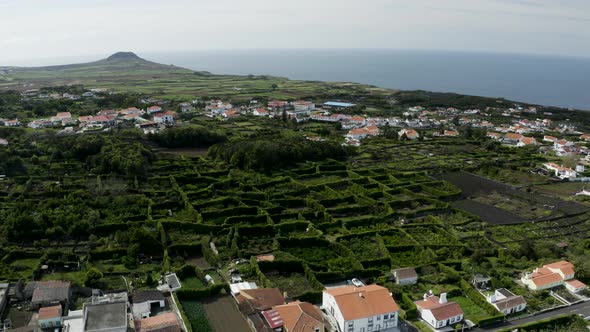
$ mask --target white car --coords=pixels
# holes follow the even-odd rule
[[[363,287],[364,285],[359,279],[355,278],[354,277],[351,281],[354,286],[359,287]]]

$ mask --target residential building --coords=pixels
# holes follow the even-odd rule
[[[158,113],[153,116],[153,121],[157,123],[171,124],[175,122],[174,121],[175,113],[170,111],[163,113]]]
[[[108,296],[95,298],[92,303],[85,303],[83,306],[83,332],[127,332],[128,324],[128,317],[127,312],[128,308],[127,297],[127,293],[121,293],[119,294],[109,294]]]
[[[399,137],[401,138],[405,137],[410,140],[414,140],[419,138],[420,136],[418,132],[416,130],[412,129],[403,129],[398,132]]]
[[[328,313],[336,321],[340,331],[345,332],[393,331],[397,330],[399,307],[387,289],[381,286],[374,285],[360,287],[350,286],[346,286],[329,289],[323,291],[323,297],[322,306]]]
[[[240,289],[239,293],[233,296],[238,305],[239,310],[243,314],[251,328],[255,331],[262,332],[272,332],[282,326],[283,322],[277,314],[272,308],[281,305],[285,304],[285,299],[278,288],[257,288],[255,289]]]
[[[421,318],[435,329],[440,329],[440,328],[458,323],[463,320],[463,312],[460,306],[456,303],[447,301],[447,294],[445,293],[440,294],[440,297],[432,295],[430,292],[424,295],[423,300],[415,301],[419,313]]]
[[[544,290],[564,285],[565,281],[574,280],[575,275],[574,266],[570,262],[564,261],[561,261],[545,265],[543,267],[534,269],[533,271],[524,273],[520,281],[531,290]]]
[[[457,131],[451,130],[445,130],[443,134],[443,136],[448,137],[457,137],[461,134]]]
[[[545,135],[543,138],[543,142],[548,142],[553,144],[554,143],[558,140],[556,137]]]
[[[521,140],[523,136],[521,134],[513,133],[506,133],[503,138],[503,141],[506,143],[512,143],[516,144],[517,143]]]
[[[5,120],[4,122],[4,126],[10,127],[14,127],[22,125],[21,124],[21,122],[17,119],[13,119],[15,120]]]
[[[481,290],[490,290],[491,288],[491,279],[488,275],[476,274],[475,274],[471,282],[471,283],[476,289]]]
[[[238,282],[238,283],[234,283],[230,284],[230,289],[231,295],[235,297],[235,296],[239,295],[241,291],[245,290],[256,289],[258,288],[255,282]]]
[[[293,107],[295,112],[310,112],[315,109],[315,105],[313,102],[305,101],[301,101],[296,101],[291,103],[291,104]]]
[[[309,303],[297,301],[282,305],[273,307],[283,322],[285,332],[322,332],[325,330],[325,326],[322,313],[317,307]]]
[[[502,288],[503,289],[498,289],[493,293],[487,296],[486,295],[486,300],[496,308],[500,312],[506,315],[516,313],[522,311],[526,308],[526,302],[522,296],[518,296],[506,289]]]
[[[167,312],[155,316],[135,321],[135,330],[138,332],[181,332],[180,324],[177,317],[175,313],[171,312]]]
[[[29,282],[25,288],[25,293],[29,293],[32,287],[31,305],[35,308],[52,305],[59,301],[63,308],[68,308],[71,292],[70,283],[61,281],[40,281],[38,282]]]
[[[184,112],[188,112],[194,110],[194,108],[191,103],[185,102],[179,104],[180,111],[184,113]]]
[[[118,112],[117,111],[118,115],[124,115],[122,116],[133,114],[140,116],[145,114],[146,113],[144,110],[134,107],[132,107],[130,108],[123,109]],[[100,115],[116,115],[114,114],[97,114]]]
[[[517,142],[517,147],[532,146],[534,146],[539,145],[534,137],[528,137],[522,136],[518,143]]]
[[[268,117],[270,114],[268,110],[264,109],[255,109],[252,113],[253,115],[258,116],[263,116]]]
[[[287,101],[283,101],[274,100],[267,102],[267,107],[272,110],[281,110],[286,109],[289,104]]]
[[[59,329],[62,324],[62,309],[61,305],[55,305],[53,306],[43,307],[39,309],[38,316],[38,324],[39,328],[44,329]]]
[[[574,170],[570,168],[564,167],[554,163],[549,162],[551,163],[544,163],[543,166],[548,170],[552,172],[554,172],[554,176],[562,179],[571,178],[576,178],[578,173]]]
[[[151,106],[147,108],[147,113],[149,114],[153,114],[162,112],[162,108],[159,106]]]
[[[490,138],[495,140],[499,140],[501,138],[501,134],[500,133],[492,132],[488,132],[486,136]]]
[[[131,294],[132,309],[133,315],[135,319],[147,318],[153,315],[152,309],[159,310],[165,307],[165,298],[162,292],[158,290],[136,290]]]
[[[417,283],[418,277],[415,268],[411,267],[407,267],[403,268],[395,269],[391,271],[392,275],[395,280],[396,283],[400,285],[412,285]]]
[[[578,293],[582,291],[587,288],[587,285],[583,283],[578,280],[574,279],[570,280],[566,280],[564,283],[567,290],[573,293]]]

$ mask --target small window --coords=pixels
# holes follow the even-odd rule
[[[380,321],[381,320],[381,316],[379,314],[377,317],[377,321]]]
[[[384,321],[385,320],[389,319],[389,314],[384,314],[383,319],[384,317]]]

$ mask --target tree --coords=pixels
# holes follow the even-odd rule
[[[273,91],[276,91],[278,89],[278,85],[275,83],[274,82],[271,86]]]
[[[98,281],[103,278],[103,273],[96,268],[92,267],[87,270],[84,284],[89,287],[93,287],[96,286]]]

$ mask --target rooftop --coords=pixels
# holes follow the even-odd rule
[[[171,312],[167,312],[159,315],[143,319],[136,321],[136,331],[141,332],[147,331],[160,330],[166,328],[166,332],[180,331],[180,326],[177,318],[175,314]]]
[[[412,267],[404,267],[406,268],[401,268],[393,270],[392,271],[393,274],[399,279],[406,279],[417,278],[418,276],[415,269]]]
[[[333,296],[345,320],[353,320],[388,313],[399,311],[398,306],[387,289],[381,286],[375,285],[363,286],[365,287],[345,286],[324,290],[324,292]]]
[[[70,287],[70,282],[54,281],[47,281],[45,282],[38,282],[34,284],[34,288],[32,298],[32,303],[38,303],[59,301],[63,301],[69,299]]]
[[[38,319],[41,320],[56,318],[61,317],[62,313],[62,309],[61,305],[57,305],[53,306],[40,308],[38,316]]]
[[[155,290],[135,290],[132,294],[131,299],[133,303],[139,303],[149,301],[163,301],[165,300],[164,296],[161,291]]]
[[[123,301],[118,302],[93,304],[87,304],[84,308],[85,312],[84,331],[98,331],[117,328],[126,327],[127,325],[127,303]]]
[[[309,303],[296,301],[288,304],[277,306],[273,308],[279,313],[284,322],[284,325],[287,331],[292,332],[315,332],[315,328],[323,326],[323,317],[321,311],[313,305]]]

